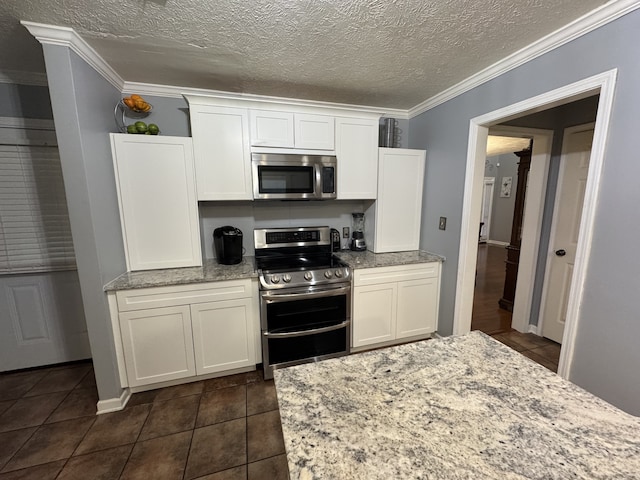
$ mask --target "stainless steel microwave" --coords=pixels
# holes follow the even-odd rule
[[[336,199],[337,160],[335,156],[305,155],[291,154],[274,154],[252,153],[252,168],[254,199],[310,200]]]

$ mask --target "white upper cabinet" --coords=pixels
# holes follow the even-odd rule
[[[294,148],[294,114],[287,112],[264,110],[251,110],[250,113],[251,146]]]
[[[319,150],[334,150],[335,144],[335,130],[334,117],[325,115],[316,115],[266,110],[250,110],[250,119],[251,145],[257,147],[274,147]]]
[[[202,265],[192,146],[191,138],[163,136],[111,134],[111,140],[123,235],[128,270],[141,270],[195,266]]]
[[[367,212],[367,218],[373,217],[373,242],[368,248],[376,253],[410,251],[419,249],[423,188],[426,152],[422,150],[417,150],[393,148],[380,148],[378,170],[378,195],[377,200]]]
[[[338,169],[337,182],[337,199],[375,199],[377,195],[378,169],[378,139],[379,123],[377,119],[354,118],[347,118],[337,117],[336,122],[336,152]]]
[[[241,108],[191,104],[190,113],[197,177],[197,192],[198,200],[252,200],[251,158],[249,139],[249,117],[247,109]]]
[[[333,117],[321,115],[295,114],[294,118],[295,126],[294,130],[295,134],[295,147],[303,149],[334,150],[335,146],[335,122]]]

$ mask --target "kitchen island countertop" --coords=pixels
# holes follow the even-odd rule
[[[640,419],[619,410],[478,331],[467,335],[419,342],[274,371],[291,480],[462,479],[640,479]]]
[[[194,267],[176,268],[129,272],[124,273],[103,287],[106,292],[113,291],[155,287],[213,282],[258,277],[253,256],[244,256],[241,263],[234,265],[221,265],[212,259],[206,259],[202,267]]]

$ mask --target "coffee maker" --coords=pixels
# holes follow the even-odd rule
[[[242,261],[243,247],[243,234],[241,230],[235,227],[229,226],[224,226],[215,229],[213,233],[214,244],[217,260],[219,264],[230,265],[237,264]]]
[[[352,213],[352,237],[350,247],[351,250],[356,251],[363,251],[367,249],[364,237],[364,231],[365,223],[364,213]]]

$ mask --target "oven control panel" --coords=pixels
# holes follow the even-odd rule
[[[271,289],[276,288],[288,288],[312,285],[339,283],[350,281],[350,269],[346,267],[340,267],[338,268],[331,268],[284,273],[265,273],[260,275],[260,282],[263,288]]]

